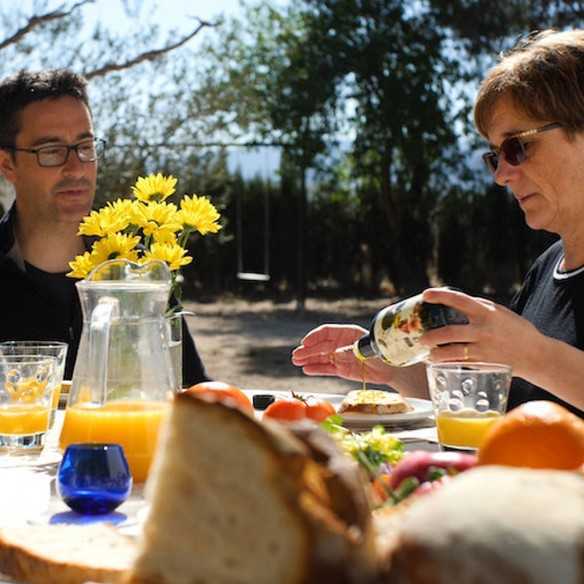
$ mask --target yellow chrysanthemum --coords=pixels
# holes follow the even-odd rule
[[[145,202],[152,201],[162,201],[175,192],[175,187],[177,179],[170,175],[168,177],[164,176],[160,173],[143,177],[139,177],[132,189],[134,196],[138,199]]]
[[[149,260],[157,259],[166,262],[169,266],[169,270],[178,270],[183,266],[192,262],[192,257],[187,255],[187,250],[177,244],[153,243],[151,246],[150,250],[146,251],[141,261],[145,262]]]
[[[131,205],[131,201],[119,199],[113,203],[109,203],[104,207],[98,211],[92,211],[88,217],[85,217],[79,228],[78,234],[83,235],[103,237],[123,230],[129,225],[129,209]]]
[[[208,233],[216,233],[222,228],[217,222],[221,216],[217,210],[207,197],[194,195],[192,197],[186,196],[182,199],[180,206],[179,218],[183,225],[187,228],[193,229],[204,235]]]
[[[86,252],[82,255],[78,255],[73,261],[69,262],[69,267],[71,268],[71,272],[66,275],[73,278],[85,278],[92,269],[97,265],[93,256],[88,252]]]
[[[136,236],[132,236],[116,233],[105,237],[95,242],[92,247],[92,258],[96,265],[107,260],[119,258],[124,258],[133,261],[138,261],[138,253],[135,249],[140,241],[140,237]]]
[[[178,219],[178,213],[176,205],[159,202],[150,202],[145,204],[141,203],[135,206],[132,211],[132,223],[142,229],[144,235],[153,237],[155,241],[162,243],[174,243],[176,239],[175,233],[182,229],[182,225]]]

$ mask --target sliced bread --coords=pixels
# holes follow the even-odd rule
[[[584,477],[576,472],[522,469],[492,466],[477,468],[463,473],[434,493],[417,498],[417,502],[395,516],[379,514],[379,550],[385,557],[386,575],[383,581],[389,584],[449,584],[455,582],[471,582],[475,584],[582,584],[584,580]]]
[[[309,584],[313,582],[358,583],[371,581],[376,567],[368,520],[361,518],[352,522],[346,519],[361,503],[342,513],[337,512],[326,478],[334,471],[312,459],[306,446],[288,430],[276,423],[262,422],[239,410],[185,392],[176,397],[160,445],[148,487],[151,507],[129,581],[133,583],[180,584]]]
[[[31,584],[81,584],[88,581],[113,584],[121,582],[135,555],[135,545],[133,541],[117,532],[114,528],[103,524],[95,524],[85,526],[63,525],[47,525],[0,528],[0,571],[20,582]]]

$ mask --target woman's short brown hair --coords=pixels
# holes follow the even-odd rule
[[[486,137],[496,103],[503,97],[509,97],[517,108],[536,120],[562,123],[570,134],[584,129],[584,30],[576,30],[560,32],[549,30],[531,35],[517,44],[513,49],[502,55],[499,63],[489,70],[479,89],[474,108],[474,121],[479,132]]]

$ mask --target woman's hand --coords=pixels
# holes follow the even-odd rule
[[[374,383],[389,384],[392,379],[394,369],[377,358],[370,358],[365,361],[361,361],[356,358],[352,349],[354,342],[367,333],[366,329],[356,325],[346,325],[326,324],[318,327],[309,332],[302,340],[300,346],[295,349],[292,354],[292,363],[297,366],[302,367],[304,373],[308,375],[337,376],[348,380],[363,381]]]
[[[420,342],[431,349],[430,360],[434,362],[457,361],[481,361],[507,364],[511,366],[514,374],[523,377],[530,377],[533,367],[538,365],[533,360],[535,353],[532,348],[542,337],[541,333],[529,322],[508,309],[489,300],[470,296],[461,292],[440,288],[426,290],[423,294],[423,300],[430,303],[440,303],[455,309],[466,315],[469,321],[468,325],[452,325],[428,331],[421,337]]]

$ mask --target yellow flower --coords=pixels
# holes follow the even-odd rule
[[[79,228],[78,234],[83,235],[103,237],[123,230],[129,225],[129,215],[128,210],[131,205],[131,201],[119,199],[113,203],[109,203],[99,211],[92,211],[88,217],[85,217]]]
[[[92,269],[97,265],[94,260],[93,256],[88,252],[86,252],[82,255],[76,256],[75,260],[69,262],[69,266],[72,271],[67,274],[68,277],[77,278],[85,278]]]
[[[178,219],[178,213],[176,205],[159,202],[150,202],[145,204],[139,203],[132,208],[132,223],[142,229],[144,235],[153,237],[155,241],[163,243],[165,242],[172,243],[176,241],[175,233],[182,229],[182,225]]]
[[[170,175],[166,177],[160,173],[144,177],[139,177],[132,189],[136,198],[144,202],[153,201],[162,201],[175,192],[175,187],[177,179]]]
[[[192,257],[186,255],[188,251],[177,244],[157,243],[152,243],[150,250],[146,251],[141,261],[144,262],[156,259],[166,262],[169,266],[170,270],[178,270],[183,266],[192,262]]]
[[[95,242],[92,247],[91,255],[95,265],[111,259],[124,258],[133,261],[138,261],[138,252],[134,249],[140,241],[140,237],[116,233],[107,236]]]
[[[207,197],[194,195],[192,197],[186,196],[182,199],[180,204],[179,219],[183,225],[187,228],[193,229],[204,235],[208,233],[216,233],[222,228],[217,222],[220,216],[216,208],[212,205]]]

